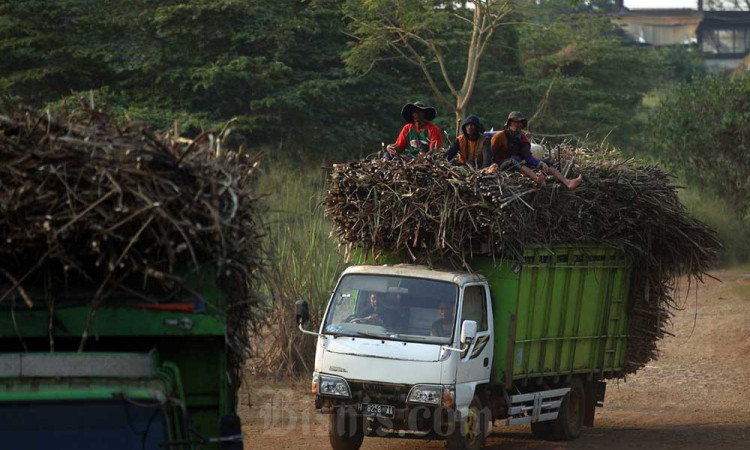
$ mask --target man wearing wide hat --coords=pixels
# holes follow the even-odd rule
[[[507,167],[516,169],[533,180],[541,187],[546,185],[545,175],[552,175],[562,183],[567,189],[572,190],[579,186],[582,181],[581,176],[574,179],[566,179],[558,170],[533,156],[530,150],[530,143],[527,137],[521,130],[527,126],[528,122],[527,118],[519,111],[512,111],[509,115],[503,130],[494,135],[491,140],[491,152],[494,163],[488,168],[490,172]],[[540,169],[541,173],[537,174],[534,169]]]
[[[404,152],[410,157],[416,157],[421,153],[432,153],[438,148],[442,147],[442,138],[440,128],[429,122],[436,117],[436,109],[419,102],[407,103],[402,109],[401,115],[407,123],[402,129],[395,144],[388,145],[384,157],[389,160],[398,154]]]

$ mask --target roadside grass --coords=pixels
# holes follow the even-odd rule
[[[723,247],[718,263],[722,267],[732,267],[750,262],[750,221],[737,219],[723,200],[713,195],[694,188],[687,188],[680,191],[680,199],[685,205],[690,213],[716,230]]]
[[[269,210],[266,217],[269,228],[267,239],[269,262],[264,279],[264,293],[267,297],[267,324],[260,336],[256,336],[257,357],[251,362],[256,372],[290,376],[301,373],[311,373],[314,354],[315,337],[300,333],[294,320],[296,300],[302,299],[308,302],[311,320],[304,328],[317,331],[326,305],[337,278],[346,265],[342,257],[338,254],[335,240],[330,238],[330,222],[324,215],[323,199],[325,195],[326,178],[322,171],[316,167],[300,168],[288,166],[274,166],[267,175],[262,176],[259,185],[259,191],[265,195]]]

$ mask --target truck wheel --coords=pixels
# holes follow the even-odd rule
[[[552,439],[557,440],[564,441],[576,439],[580,435],[583,424],[585,405],[585,393],[583,383],[577,378],[571,383],[570,390],[564,398],[559,411],[558,417],[552,424]]]
[[[537,422],[531,423],[531,429],[533,438],[539,440],[552,440],[552,429],[553,421],[545,421],[543,422]]]
[[[358,450],[361,446],[364,438],[363,419],[358,417],[354,413],[350,412],[343,408],[338,408],[335,414],[329,415],[329,440],[333,450]]]
[[[489,411],[483,407],[478,395],[474,395],[466,419],[456,424],[454,431],[446,437],[449,450],[468,450],[479,449],[489,434],[491,415]]]

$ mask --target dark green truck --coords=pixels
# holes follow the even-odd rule
[[[236,415],[236,385],[230,363],[231,354],[226,342],[225,298],[213,283],[194,281],[195,289],[167,302],[149,301],[125,294],[111,296],[90,315],[91,296],[84,294],[59,294],[51,308],[47,298],[30,294],[31,308],[19,301],[0,303],[0,440],[2,449],[184,449],[203,448],[242,449],[242,437],[239,420]],[[88,336],[79,352],[85,329]]]

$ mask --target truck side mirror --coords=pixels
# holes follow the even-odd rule
[[[472,343],[476,337],[477,329],[477,325],[476,321],[470,320],[464,320],[462,324],[461,333],[461,341],[460,341],[462,345],[468,345]]]
[[[305,300],[296,300],[295,307],[295,319],[299,326],[310,321],[310,318],[308,304]]]

